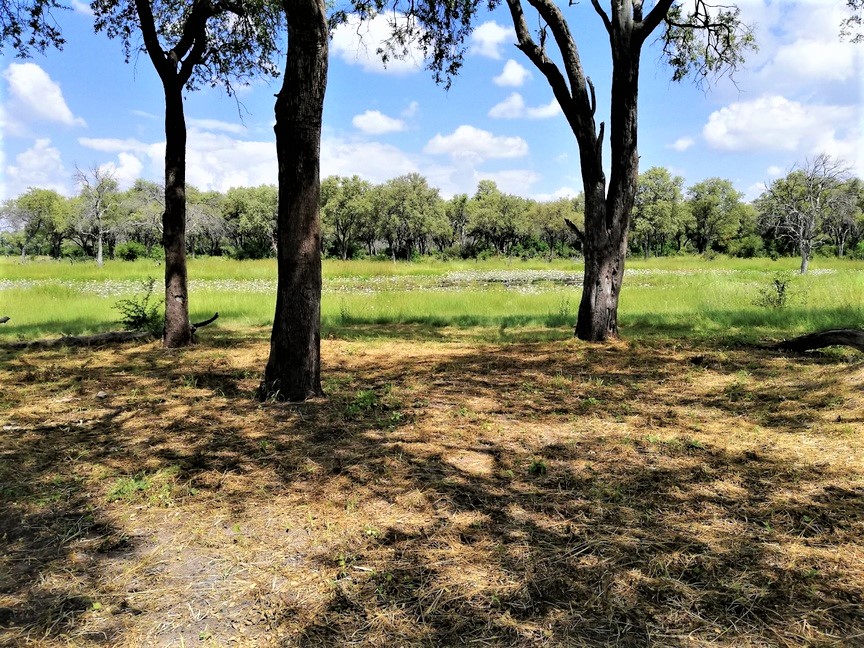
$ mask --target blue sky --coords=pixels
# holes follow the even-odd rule
[[[463,70],[448,92],[435,84],[419,59],[392,62],[385,69],[372,53],[384,24],[342,28],[333,36],[322,145],[322,176],[358,174],[376,183],[416,170],[447,197],[459,192],[472,193],[480,179],[492,178],[504,192],[542,199],[574,194],[581,189],[575,140],[542,77],[516,47],[507,11],[484,15],[470,42]],[[653,46],[643,51],[640,93],[640,169],[662,165],[685,178],[685,187],[714,175],[731,180],[749,199],[759,194],[761,184],[779,176],[807,157],[823,152],[848,160],[856,173],[864,178],[864,47],[841,42],[837,36],[845,2],[837,0],[739,1],[744,19],[755,25],[760,48],[734,80],[722,79],[701,90],[689,82],[674,84]],[[138,177],[161,180],[164,149],[162,93],[158,78],[145,54],[125,65],[120,43],[92,33],[92,18],[78,2],[75,10],[59,15],[67,42],[65,48],[24,60],[7,56],[0,61],[0,121],[2,128],[0,199],[14,197],[34,185],[74,194],[74,167],[110,166],[124,188]],[[279,80],[241,88],[236,101],[217,88],[187,94],[188,181],[203,190],[277,182],[272,107]],[[609,43],[588,1],[566,9],[587,73],[598,87],[598,121],[608,118]]]

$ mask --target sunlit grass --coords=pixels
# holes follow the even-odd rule
[[[811,275],[795,275],[796,259],[743,259],[677,257],[647,260],[629,259],[618,319],[624,336],[657,335],[739,338],[777,336],[830,327],[859,327],[864,325],[864,262],[833,259],[814,259]],[[339,334],[352,327],[403,325],[427,327],[485,327],[495,334],[501,330],[523,327],[559,330],[563,336],[573,330],[580,297],[579,287],[558,284],[560,277],[581,278],[582,266],[568,259],[552,262],[493,259],[481,261],[425,261],[414,263],[383,261],[325,261],[322,312],[323,331]],[[101,269],[92,264],[0,258],[0,314],[13,318],[0,328],[0,339],[31,338],[61,334],[85,334],[118,328],[117,300],[141,293],[143,281],[152,276],[160,283],[162,267],[154,260],[110,261]],[[246,261],[206,258],[190,260],[190,318],[198,322],[220,312],[217,326],[232,330],[271,326],[274,311],[276,272],[274,260]],[[770,290],[775,276],[787,282],[788,300],[784,308],[771,308],[758,304],[762,291]]]

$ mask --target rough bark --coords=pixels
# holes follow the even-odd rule
[[[186,255],[186,128],[182,94],[182,85],[175,83],[165,83],[165,124],[166,142],[165,165],[165,209],[163,215],[163,245],[165,253],[165,316],[163,336],[163,345],[167,348],[187,346],[191,341],[192,333],[189,321]]]
[[[288,27],[288,47],[285,77],[275,105],[279,192],[277,223],[277,297],[270,352],[259,394],[262,399],[275,398],[280,400],[301,401],[323,394],[320,377],[321,226],[319,206],[320,182],[320,139],[328,60],[328,35],[325,0],[282,0]]]
[[[864,352],[864,330],[856,329],[833,329],[813,333],[780,342],[774,348],[801,352],[833,346],[848,346]]]

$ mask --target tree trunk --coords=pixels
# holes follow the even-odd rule
[[[189,324],[186,255],[186,187],[185,183],[186,161],[186,128],[182,92],[182,83],[163,81],[165,92],[165,124],[166,142],[165,165],[165,209],[163,215],[163,245],[165,253],[165,318],[163,336],[163,346],[167,348],[183,347],[191,343],[191,329]]]
[[[98,229],[97,242],[96,262],[98,267],[102,268],[104,263],[103,254],[103,232],[100,224]]]
[[[578,338],[588,341],[602,341],[618,337],[617,309],[623,278],[627,246],[627,238],[638,178],[637,115],[639,61],[639,47],[630,44],[630,35],[625,29],[622,33],[616,32],[613,44],[613,69],[610,126],[611,165],[608,194],[604,195],[605,183],[600,155],[591,149],[598,145],[577,136],[579,142],[585,200],[585,265],[583,287],[575,333]]]
[[[319,203],[320,187],[320,142],[324,96],[326,88],[328,56],[328,35],[325,0],[282,0],[288,27],[288,47],[285,77],[275,105],[279,192],[277,226],[278,245],[277,260],[278,276],[276,309],[272,333],[270,354],[259,393],[260,398],[299,401],[322,394],[320,373],[321,228]]]
[[[802,275],[806,274],[808,270],[809,264],[809,254],[802,251],[801,256],[801,260],[799,272]]]

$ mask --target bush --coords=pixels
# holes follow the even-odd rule
[[[161,314],[162,298],[154,299],[154,287],[156,282],[154,278],[150,277],[142,283],[142,293],[137,296],[119,300],[113,307],[120,312],[121,318],[119,322],[126,330],[141,331],[149,331],[155,335],[159,335],[163,326],[163,320]]]
[[[125,261],[134,261],[147,255],[147,251],[145,246],[135,241],[129,241],[118,245],[115,251],[116,256]]]
[[[790,288],[792,280],[791,276],[778,273],[773,278],[769,284],[760,288],[758,297],[755,302],[756,305],[767,308],[780,309],[788,305],[791,294]]]

